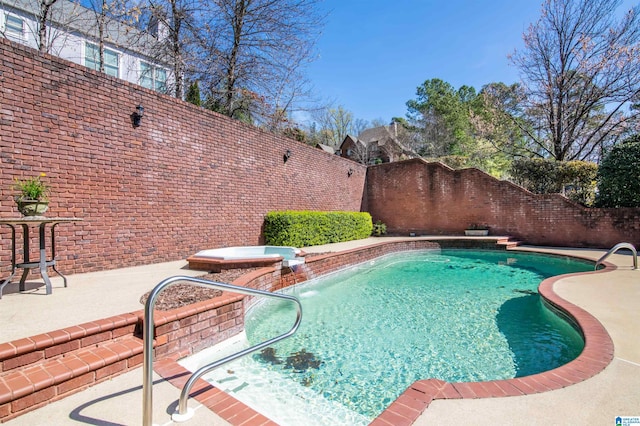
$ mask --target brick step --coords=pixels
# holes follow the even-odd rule
[[[523,243],[520,241],[514,240],[510,237],[506,237],[508,238],[501,239],[496,242],[496,245],[503,247],[507,250],[517,247]]]
[[[49,332],[0,344],[0,375],[13,369],[36,364],[85,347],[91,347],[101,342],[105,342],[132,335],[136,332],[136,328],[141,319],[137,313],[130,313],[99,320]]]
[[[133,314],[110,318],[10,342],[0,344],[0,422],[6,421],[53,401],[64,397],[134,368],[142,364],[143,341],[135,332],[139,317]]]

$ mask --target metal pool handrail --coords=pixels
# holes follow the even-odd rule
[[[202,367],[193,373],[183,388],[180,396],[178,412],[172,416],[174,421],[186,421],[192,414],[187,413],[187,404],[188,396],[193,385],[202,375],[226,363],[268,346],[293,335],[299,327],[302,317],[302,306],[298,298],[289,295],[274,293],[186,276],[174,276],[161,281],[150,293],[145,305],[143,335],[143,426],[152,426],[152,411],[153,397],[152,393],[153,353],[154,321],[153,308],[157,298],[164,289],[178,281],[187,281],[197,286],[213,288],[240,294],[270,297],[292,301],[296,304],[297,309],[296,320],[292,328],[287,332],[271,339],[238,352]]]
[[[633,269],[637,271],[638,267],[637,252],[634,246],[629,243],[623,242],[617,244],[612,248],[604,255],[599,259],[596,262],[595,266],[595,270],[597,270],[599,265],[607,258],[619,250],[625,248],[631,250],[633,257]]]

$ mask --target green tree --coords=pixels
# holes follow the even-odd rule
[[[193,81],[189,86],[186,95],[186,101],[195,105],[200,106],[201,106],[201,100],[199,86],[198,81]]]
[[[477,113],[472,117],[476,135],[489,141],[497,150],[506,154],[511,157],[531,156],[527,152],[522,130],[527,128],[527,122],[522,119],[523,113],[522,104],[524,97],[524,93],[520,84],[516,83],[509,86],[501,82],[486,84],[480,92],[478,102],[482,105],[473,112]]]
[[[410,147],[424,157],[441,161],[455,168],[462,167],[477,167],[500,178],[509,168],[510,158],[499,150],[494,140],[503,130],[498,126],[490,123],[489,110],[482,93],[478,94],[473,87],[464,85],[457,89],[438,78],[426,81],[417,88],[417,98],[407,102],[408,109],[407,120],[403,125],[407,130],[405,145]],[[508,137],[501,134],[502,139]]]
[[[629,138],[622,143],[615,146],[605,155],[600,165],[597,178],[598,192],[596,199],[596,206],[601,207],[640,207],[640,134]]]
[[[475,90],[467,86],[463,86],[456,91],[450,84],[440,79],[432,79],[424,82],[416,91],[417,98],[407,102],[408,112],[407,116],[411,125],[421,134],[422,146],[419,151],[420,155],[435,157],[447,155],[462,155],[466,153],[471,142],[471,128],[469,120],[469,107],[475,96]]]

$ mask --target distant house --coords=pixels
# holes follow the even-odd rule
[[[107,18],[104,27],[104,72],[108,74],[139,85],[165,93],[174,82],[169,64],[158,59],[164,31],[156,23],[150,32],[144,32],[122,22]],[[50,20],[47,24],[47,52],[51,54],[96,70],[100,70],[98,13],[69,0],[58,0],[50,7]],[[38,48],[38,29],[39,0],[0,0],[0,36],[24,44],[33,48]]]
[[[410,158],[419,157],[416,153],[406,147],[399,141],[398,128],[397,123],[393,123],[389,126],[382,126],[365,130],[357,137],[347,135],[341,145],[339,150],[340,156],[365,164],[372,164],[392,162]]]
[[[332,154],[336,154],[336,150],[332,147],[328,145],[319,143],[317,143],[316,146],[316,148],[323,150],[325,152]]]

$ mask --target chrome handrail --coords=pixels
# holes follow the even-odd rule
[[[218,289],[235,293],[283,299],[295,302],[297,309],[296,320],[292,328],[287,332],[264,342],[243,350],[202,367],[193,373],[183,388],[180,397],[177,416],[182,416],[178,419],[174,418],[175,421],[184,421],[187,417],[187,402],[189,393],[194,383],[204,374],[226,363],[268,346],[293,335],[299,327],[302,317],[302,306],[298,298],[289,295],[269,292],[186,276],[174,276],[161,281],[151,292],[145,305],[143,335],[143,426],[152,426],[152,413],[153,397],[152,393],[153,353],[154,321],[153,310],[157,297],[164,289],[178,281],[188,281],[198,286]]]
[[[638,267],[637,252],[634,246],[629,243],[623,242],[617,244],[612,248],[604,255],[599,259],[596,262],[595,266],[595,270],[597,270],[599,265],[608,257],[616,252],[621,249],[628,249],[632,252],[633,260],[633,269],[637,271]]]

